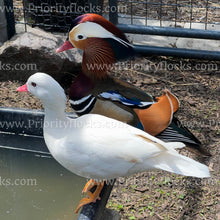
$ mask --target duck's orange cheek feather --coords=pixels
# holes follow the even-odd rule
[[[89,77],[93,76],[97,78],[105,78],[108,71],[112,69],[113,65],[116,61],[114,52],[111,47],[109,43],[104,39],[98,38],[88,38],[86,48],[85,48],[83,56],[82,69],[85,74],[89,75]]]
[[[86,48],[86,47],[88,43],[86,38],[85,40],[78,40],[80,41],[71,40],[71,42],[75,47],[75,48],[83,50]]]
[[[80,49],[84,50],[88,43],[88,41],[87,43],[88,39],[85,39],[75,40],[75,36],[77,35],[77,30],[74,30],[70,32],[69,35],[69,40],[74,46],[75,47],[79,49]]]

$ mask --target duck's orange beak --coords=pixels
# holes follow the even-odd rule
[[[24,84],[24,85],[17,88],[17,91],[20,92],[28,92],[27,84]]]
[[[70,40],[66,40],[63,45],[56,50],[56,54],[57,53],[61,52],[74,48],[70,42],[68,41]]]

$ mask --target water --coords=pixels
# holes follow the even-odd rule
[[[77,219],[77,215],[73,212],[77,206],[79,201],[82,197],[81,192],[86,182],[86,180],[73,174],[65,169],[52,158],[44,157],[35,155],[32,153],[21,152],[13,150],[0,149],[0,219],[3,220],[67,220]]]

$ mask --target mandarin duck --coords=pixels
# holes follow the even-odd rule
[[[165,142],[139,129],[114,119],[96,114],[86,114],[75,119],[66,117],[65,111],[66,97],[63,89],[52,77],[44,73],[37,73],[29,77],[26,84],[18,88],[17,91],[22,92],[29,92],[41,100],[44,106],[45,110],[43,133],[46,144],[52,156],[65,168],[78,175],[86,178],[90,178],[98,184],[96,190],[93,194],[89,192],[90,198],[85,198],[80,201],[80,206],[99,199],[99,194],[102,189],[104,180],[108,180],[123,176],[128,176],[142,171],[159,169],[178,174],[202,178],[210,176],[208,167],[188,157],[179,154],[176,149],[186,146],[180,142]],[[54,121],[59,122],[59,126],[53,126]]]
[[[189,149],[201,155],[210,155],[207,151],[201,148],[201,142],[176,118],[172,116],[179,109],[179,102],[176,96],[166,89],[161,96],[154,99],[152,96],[130,84],[108,75],[107,73],[114,63],[136,56],[134,48],[129,42],[124,33],[113,24],[101,16],[96,14],[85,14],[76,18],[73,22],[70,28],[66,42],[55,52],[60,52],[75,48],[83,50],[82,71],[71,85],[69,94],[70,102],[72,107],[78,115],[90,113],[95,113],[104,115],[127,123],[140,128],[152,135],[157,137],[165,141],[179,141],[184,142]]]

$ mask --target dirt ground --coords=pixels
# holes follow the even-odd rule
[[[152,58],[140,58],[135,61],[128,62],[127,66],[123,66],[123,71],[114,70],[111,74],[129,82],[156,96],[160,95],[163,89],[167,88],[177,95],[182,105],[176,115],[181,121],[186,126],[200,139],[203,144],[204,148],[208,149],[212,156],[205,158],[200,157],[181,149],[181,153],[189,156],[209,166],[211,173],[211,178],[207,179],[201,179],[184,177],[163,172],[147,172],[135,175],[131,177],[118,179],[113,190],[108,203],[108,207],[119,211],[123,219],[211,219],[220,219],[220,173],[219,169],[220,163],[220,101],[220,62],[175,59],[162,57],[158,58],[150,57]],[[40,101],[28,94],[19,94],[15,89],[23,83],[25,79],[19,81],[11,79],[10,81],[0,81],[0,107],[10,107],[40,109],[42,108]],[[62,85],[67,88],[69,85]]]
[[[208,165],[211,172],[211,178],[202,180],[194,178],[184,177],[163,172],[148,172],[136,175],[125,179],[118,180],[109,201],[108,206],[119,211],[123,219],[220,219],[220,174],[219,170],[220,160],[220,116],[220,63],[191,60],[181,60],[163,58],[148,58],[139,60],[139,64],[146,63],[150,64],[151,70],[147,71],[135,71],[129,70],[117,75],[123,79],[127,78],[132,83],[150,93],[158,96],[164,88],[170,89],[173,93],[177,95],[181,103],[180,108],[176,115],[181,121],[185,125],[202,141],[204,148],[208,149],[213,156],[208,158],[202,158],[183,150],[180,152]],[[155,68],[161,65],[167,67],[156,71]],[[209,68],[213,63],[216,68]],[[189,67],[186,71],[186,64]]]

